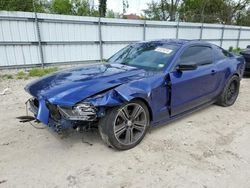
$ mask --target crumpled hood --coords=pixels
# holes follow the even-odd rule
[[[45,99],[50,101],[51,103],[63,106],[73,106],[74,104],[83,100],[98,93],[131,81],[140,79],[146,77],[146,72],[145,70],[119,64],[99,64],[91,66],[71,69],[58,72],[41,78],[29,84],[25,88],[25,90],[35,97],[39,99]]]

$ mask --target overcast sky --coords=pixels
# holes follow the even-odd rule
[[[147,3],[149,3],[153,1],[151,0],[128,0],[129,7],[127,13],[128,14],[133,13],[135,13],[139,15],[141,14],[143,9],[147,8]],[[111,9],[116,12],[122,13],[122,8],[123,10],[122,4],[122,0],[107,0],[107,8],[110,9]],[[98,5],[98,0],[94,0],[96,5]],[[153,0],[156,1],[160,1],[158,0]]]

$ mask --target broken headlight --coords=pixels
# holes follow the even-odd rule
[[[77,115],[82,116],[96,114],[96,109],[95,107],[88,103],[81,103],[79,104],[74,107],[73,108],[73,113]]]
[[[71,108],[67,108],[59,107],[59,110],[63,116],[67,119],[72,120],[92,121],[96,119],[96,114],[97,110],[94,106],[89,103],[80,103]]]

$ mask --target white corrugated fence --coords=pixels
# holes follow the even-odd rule
[[[14,12],[0,11],[0,58],[1,56],[0,68],[12,67],[13,68],[21,67],[38,66],[50,64],[62,64],[95,62],[103,58],[107,58],[120,49],[130,43],[137,41],[166,38],[191,39],[203,40],[214,43],[227,49],[231,46],[243,48],[250,44],[250,27],[244,27],[227,25],[194,23],[135,20],[102,18],[92,17],[70,16],[51,14],[44,14],[38,13],[36,19],[35,13],[25,12]]]

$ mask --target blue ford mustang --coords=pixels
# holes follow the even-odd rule
[[[86,126],[98,126],[100,134],[105,143],[117,149],[122,150],[130,149],[138,144],[143,138],[149,126],[154,126],[162,124],[213,103],[216,103],[222,106],[228,106],[233,105],[239,93],[240,81],[243,74],[245,63],[243,57],[234,55],[223,49],[215,45],[208,43],[199,41],[177,40],[156,40],[135,43],[127,46],[115,54],[105,63],[97,65],[66,70],[49,75],[33,82],[26,86],[24,89],[34,97],[29,100],[29,108],[37,120],[58,131],[69,128],[80,128]]]

